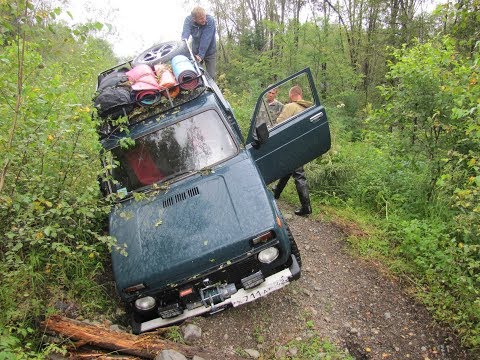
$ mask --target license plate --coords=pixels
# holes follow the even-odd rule
[[[235,307],[255,300],[266,295],[283,287],[289,283],[288,277],[283,275],[281,277],[264,282],[258,286],[252,289],[247,290],[241,289],[235,294],[232,297],[232,305]]]

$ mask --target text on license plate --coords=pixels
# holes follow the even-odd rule
[[[262,284],[253,289],[240,292],[233,296],[236,299],[233,299],[232,304],[235,307],[255,300],[268,294],[285,286],[289,281],[287,277],[282,276],[281,278],[276,280],[272,283],[268,284]]]

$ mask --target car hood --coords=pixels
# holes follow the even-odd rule
[[[116,251],[111,252],[115,278],[119,292],[124,288],[142,283],[149,289],[156,289],[174,285],[175,281],[191,278],[249,251],[251,237],[273,226],[275,214],[259,176],[253,176],[243,173],[242,177],[237,176],[229,180],[227,175],[211,175],[206,178],[198,177],[196,181],[188,183],[162,195],[151,196],[146,200],[137,201],[132,200],[112,212],[110,219],[110,234],[116,238],[119,246],[126,245],[127,257]]]

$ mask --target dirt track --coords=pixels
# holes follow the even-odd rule
[[[447,359],[458,360],[476,358],[460,347],[457,339],[446,329],[436,324],[423,306],[419,305],[405,294],[399,282],[380,271],[378,266],[350,255],[341,231],[333,225],[293,215],[293,209],[280,204],[301,252],[303,263],[303,272],[300,280],[260,300],[207,317],[193,320],[203,329],[202,344],[225,350],[225,358],[241,349],[257,349],[263,359],[279,358],[286,353],[278,350],[279,345],[286,345],[290,340],[311,337],[312,328],[323,338],[337,344],[340,349],[347,349],[355,359]]]

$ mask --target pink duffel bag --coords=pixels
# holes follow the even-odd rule
[[[160,87],[157,82],[156,76],[151,67],[145,64],[140,64],[129,70],[126,74],[131,84],[132,90],[138,91],[145,90],[160,90]]]

